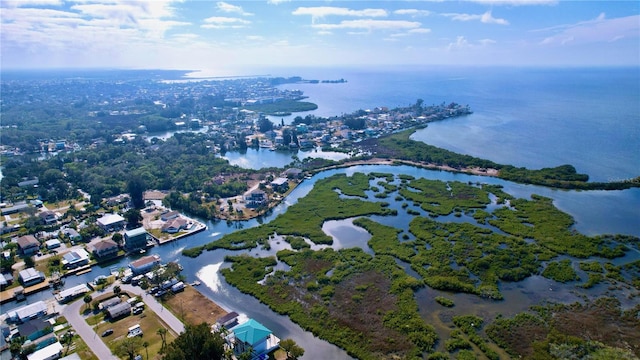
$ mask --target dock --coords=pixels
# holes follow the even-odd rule
[[[5,303],[11,301],[16,300],[18,295],[20,294],[19,290],[23,289],[21,286],[13,288],[0,292],[0,303]],[[49,279],[46,279],[42,282],[25,288],[21,294],[25,296],[50,288],[51,284]]]

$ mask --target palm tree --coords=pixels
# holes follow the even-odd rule
[[[145,349],[146,354],[146,358],[147,360],[149,359],[148,350],[149,343],[146,341],[142,343],[144,344],[143,345]]]
[[[166,339],[167,329],[163,327],[158,329],[157,328],[156,334],[158,334],[161,338],[162,342],[160,351],[163,352],[166,346]]]

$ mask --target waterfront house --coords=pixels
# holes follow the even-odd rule
[[[291,179],[300,179],[302,176],[303,172],[304,171],[298,168],[289,168],[283,172],[283,176],[288,178]]]
[[[171,234],[176,233],[183,229],[186,229],[188,225],[188,221],[184,219],[180,218],[173,218],[165,223],[161,228],[162,232],[171,233]]]
[[[42,301],[38,301],[36,302],[19,308],[11,311],[7,312],[8,319],[16,323],[20,323],[36,318],[44,316],[47,314],[47,305]]]
[[[280,177],[275,179],[270,183],[270,184],[273,190],[279,192],[286,192],[289,188],[288,179],[285,177]]]
[[[112,240],[108,239],[104,239],[97,242],[93,244],[93,248],[92,252],[96,260],[100,261],[105,259],[109,259],[117,256],[119,248],[117,243]]]
[[[33,235],[25,235],[18,238],[17,242],[20,253],[26,256],[31,256],[39,251],[40,243]]]
[[[246,207],[251,208],[256,208],[267,204],[268,200],[267,195],[264,191],[257,189],[245,196],[245,203]]]
[[[26,287],[34,285],[42,282],[46,279],[42,272],[35,270],[35,268],[27,268],[19,272],[19,279],[25,288]]]
[[[86,265],[89,263],[89,254],[86,250],[82,249],[77,249],[72,251],[68,252],[63,255],[62,264],[67,269],[71,269]]]
[[[90,290],[87,285],[84,283],[79,285],[63,290],[55,296],[60,303],[64,303],[68,302],[89,292]]]
[[[117,214],[107,214],[96,220],[97,225],[101,227],[104,231],[109,232],[115,231],[124,228],[125,219],[121,216]]]
[[[270,330],[260,323],[250,318],[249,320],[233,327],[229,330],[230,334],[227,336],[227,340],[233,349],[235,354],[238,355],[245,353],[252,350],[252,355],[251,359],[261,359],[266,354],[278,348],[280,339],[274,336]]]
[[[149,255],[151,256],[146,256],[139,259],[129,264],[129,267],[134,275],[143,274],[153,269],[155,266],[160,264],[160,257],[157,255]]]
[[[140,249],[146,247],[147,243],[147,233],[143,226],[135,229],[133,229],[125,232],[124,237],[124,246],[125,250],[130,251]]]

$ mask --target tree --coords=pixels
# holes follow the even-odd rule
[[[133,228],[138,227],[143,218],[141,214],[139,209],[135,208],[130,209],[124,213],[124,217],[126,220],[129,228]]]
[[[144,181],[141,176],[137,175],[133,175],[129,180],[127,184],[127,189],[131,197],[131,200],[135,209],[140,209],[144,207],[144,201],[143,194],[146,189],[146,185]]]
[[[261,117],[257,122],[258,130],[263,133],[265,133],[273,129],[274,124],[267,118],[265,117]]]
[[[123,339],[116,347],[115,351],[116,355],[123,357],[126,356],[129,360],[133,360],[138,350],[142,345],[142,340],[136,336],[137,337],[127,338]]]
[[[115,295],[116,293],[117,297],[121,292],[121,287],[119,285],[115,285],[117,286],[114,286],[113,291]]]
[[[83,300],[87,307],[89,307],[87,306],[91,303],[92,299],[92,296],[89,294],[88,294],[84,296]]]
[[[178,336],[172,343],[168,345],[162,360],[209,359],[214,360],[219,359],[223,359],[224,353],[224,341],[218,332],[212,333],[208,324],[204,322],[198,325],[185,325],[185,331]]]
[[[118,244],[119,245],[121,245],[123,240],[123,235],[120,233],[114,233],[112,236],[112,240]]]
[[[292,339],[284,339],[280,341],[280,347],[286,352],[287,358],[288,359],[297,359],[303,355],[304,353],[304,349],[296,344],[294,340]]]
[[[162,344],[161,342],[161,347],[160,352],[163,352],[166,346],[166,339],[167,329],[163,327],[157,329],[156,334],[158,334],[161,338]]]
[[[146,358],[147,360],[149,359],[148,350],[149,343],[146,341],[144,341],[143,344],[142,344],[145,349],[146,354]]]

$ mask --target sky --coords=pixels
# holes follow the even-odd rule
[[[305,67],[437,65],[558,66],[640,66],[640,1],[506,0],[426,1],[415,0],[399,1],[316,1],[294,0],[227,1],[151,0],[0,0],[0,65],[1,69],[52,68],[96,68],[185,69],[201,70],[214,75],[239,75],[258,72],[269,67]]]

